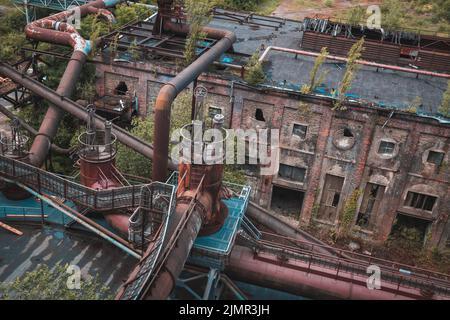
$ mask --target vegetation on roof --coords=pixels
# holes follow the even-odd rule
[[[441,106],[440,106],[438,111],[445,117],[450,118],[450,81],[448,81],[448,86],[445,92],[444,92],[442,101]]]
[[[184,53],[185,59],[185,64],[188,65],[193,62],[196,58],[197,54],[197,46],[200,40],[207,36],[200,30],[204,27],[211,21],[213,16],[211,11],[216,4],[216,1],[212,0],[185,0],[185,6],[187,17],[188,22],[190,27],[189,34],[187,39]]]
[[[334,104],[334,110],[344,110],[347,108],[343,105],[346,99],[346,92],[350,89],[355,76],[357,71],[361,66],[356,62],[361,58],[361,54],[363,50],[364,41],[364,37],[357,42],[352,46],[348,54],[348,59],[344,75],[340,83],[337,93],[337,99]]]
[[[328,73],[328,71],[322,71],[318,78],[317,76],[320,69],[329,54],[326,47],[322,47],[320,54],[315,60],[313,67],[310,72],[310,81],[309,85],[303,85],[301,89],[301,93],[307,94],[313,92],[314,92],[318,85],[320,85],[324,80]]]
[[[247,63],[245,68],[245,72],[244,79],[248,84],[255,86],[260,84],[263,83],[266,77],[263,69],[262,64],[259,60],[259,53],[255,52],[250,58]]]

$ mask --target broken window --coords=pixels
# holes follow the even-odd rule
[[[283,164],[280,164],[278,176],[282,178],[298,182],[304,182],[306,173],[306,169],[304,168],[300,168]]]
[[[346,137],[353,138],[354,136],[350,129],[349,128],[345,128],[343,132],[343,136]]]
[[[377,213],[378,209],[383,197],[385,191],[385,187],[381,185],[371,183],[367,183],[361,205],[360,211],[358,216],[357,223],[360,227],[368,228],[370,224],[372,216]]]
[[[340,198],[340,194],[341,193],[333,191],[335,192],[331,193],[333,194],[332,199],[330,206],[333,207],[337,208],[339,204]]]
[[[445,154],[441,152],[431,151],[429,151],[427,159],[427,162],[435,164],[436,166],[440,166],[442,164]]]
[[[432,211],[438,197],[418,193],[409,191],[406,198],[405,202],[405,206],[428,211]]]
[[[334,222],[337,214],[337,209],[340,203],[341,197],[342,188],[344,183],[344,178],[342,177],[327,174],[325,179],[324,190],[321,201],[321,203],[317,218],[321,220],[325,220],[330,222]]]
[[[427,220],[414,217],[398,213],[391,231],[390,238],[394,241],[402,239],[408,240],[408,243],[424,244],[426,240],[426,235],[428,231],[431,226],[432,222]]]
[[[301,139],[305,139],[306,137],[307,130],[307,126],[299,124],[294,124],[293,127],[293,135],[295,135],[301,138]]]
[[[264,121],[264,122],[266,121],[264,117],[264,115],[262,109],[258,108],[257,108],[255,112],[255,119],[259,121]]]
[[[394,153],[395,147],[395,143],[386,141],[381,141],[379,146],[378,153],[380,154],[387,155],[391,155]]]
[[[302,208],[304,195],[304,192],[281,187],[273,185],[271,203],[271,209],[278,213],[289,216],[298,218]]]
[[[348,150],[352,148],[354,146],[355,142],[355,138],[353,133],[351,129],[347,128],[344,128],[337,131],[336,132],[333,139],[333,144],[339,149],[344,150]]]
[[[209,106],[208,113],[209,117],[214,118],[214,116],[218,114],[222,114],[222,109],[217,107],[212,107],[214,106],[210,107]]]
[[[117,86],[114,91],[114,94],[117,95],[126,95],[128,91],[128,88],[125,82],[123,81],[121,81]]]

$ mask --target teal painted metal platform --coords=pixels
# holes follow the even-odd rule
[[[224,186],[230,189],[234,192],[235,196],[229,199],[221,199],[228,208],[229,212],[222,228],[217,232],[209,236],[197,237],[194,243],[193,248],[189,257],[188,262],[209,268],[215,268],[219,270],[224,270],[228,255],[229,255],[232,249],[238,232],[241,227],[242,220],[247,209],[251,188],[245,185],[239,185],[226,182],[222,182]],[[166,182],[177,187],[178,176],[178,172],[174,172]]]

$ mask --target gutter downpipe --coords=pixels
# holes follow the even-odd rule
[[[408,68],[391,65],[377,63],[364,60],[356,60],[356,63],[363,65],[379,68],[387,69],[391,70],[398,71],[420,75],[425,75],[435,77],[450,79],[450,74],[440,73],[430,71],[413,69],[414,68]],[[308,56],[317,57],[321,55],[318,53],[303,50],[299,50],[280,47],[272,46],[268,46],[258,60],[262,63],[271,50],[282,52],[297,54]],[[346,58],[333,55],[326,55],[326,59],[347,62],[349,60]]]
[[[172,103],[179,93],[183,90],[195,79],[203,72],[217,59],[224,53],[231,48],[236,39],[235,34],[230,31],[204,27],[201,32],[205,32],[209,38],[220,39],[215,45],[202,55],[173,79],[162,87],[157,97],[154,110],[155,114],[154,141],[153,164],[153,181],[158,181],[163,182],[166,180],[169,158],[168,159],[169,147],[170,123],[171,107]],[[189,33],[189,26],[177,24],[170,21],[165,21],[164,26],[164,30],[185,35]]]
[[[76,83],[79,78],[87,57],[91,50],[91,43],[80,36],[76,29],[66,21],[79,10],[80,17],[90,13],[94,13],[99,14],[104,17],[109,21],[114,22],[114,18],[112,14],[104,8],[116,5],[120,0],[96,0],[96,1],[29,23],[25,28],[25,33],[28,38],[40,41],[71,46],[74,50],[56,91],[59,95],[70,97],[75,89]],[[56,134],[61,120],[63,116],[63,111],[51,104],[40,126],[40,127],[31,147],[28,162],[36,167],[40,167],[44,162],[53,140]]]

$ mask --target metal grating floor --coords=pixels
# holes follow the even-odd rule
[[[194,248],[201,249],[224,255],[228,255],[234,241],[236,234],[240,227],[241,221],[246,209],[246,199],[244,198],[232,197],[234,198],[223,200],[229,210],[229,213],[222,228],[217,232],[209,236],[198,237],[194,243]]]

